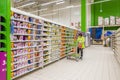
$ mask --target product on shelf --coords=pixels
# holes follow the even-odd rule
[[[65,31],[66,29],[63,25],[61,28],[61,52],[60,56],[61,58],[65,57]]]
[[[66,56],[66,53],[69,53],[71,49],[70,44],[71,43],[73,42],[73,36],[74,32],[73,31],[74,29],[67,28],[64,26],[63,26],[39,19],[37,19],[33,17],[22,14],[20,14],[17,12],[12,12],[11,17],[11,54],[11,75],[12,79],[14,79],[25,74],[37,69],[46,65],[57,60]]]
[[[120,55],[119,57],[120,53],[120,46],[119,48],[120,40],[120,28],[115,32],[116,33],[112,35],[112,48],[115,54],[114,54],[119,63],[120,63]]]
[[[99,16],[98,19],[98,25],[101,26],[104,24],[103,21],[103,17]]]
[[[104,22],[105,25],[109,25],[110,20],[108,19],[110,18],[106,18],[105,17]]]
[[[115,16],[110,16],[110,25],[115,25]]]
[[[116,25],[120,25],[120,17],[116,17]]]
[[[38,35],[41,35],[42,23],[41,25],[42,21],[38,19],[37,19],[24,15],[13,12],[12,16],[11,17],[12,21],[11,19],[11,25],[12,29],[10,30],[12,30],[11,37],[11,51],[12,49],[11,53],[12,57],[11,62],[11,75],[13,79],[24,74],[29,72],[35,69],[36,68],[38,68],[43,66],[43,53],[39,50],[42,50],[42,45],[41,47],[42,42],[37,40],[41,40],[41,37],[39,36]],[[36,33],[37,35],[35,35]],[[37,51],[39,52],[36,52]],[[36,66],[37,64],[37,67]]]

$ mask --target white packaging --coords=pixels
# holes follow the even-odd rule
[[[107,25],[109,25],[109,18],[105,18],[104,20],[104,24]]]
[[[120,17],[116,17],[116,25],[120,25]]]
[[[115,25],[115,16],[110,16],[110,25]]]
[[[102,26],[104,24],[103,21],[103,17],[98,17],[98,26]]]

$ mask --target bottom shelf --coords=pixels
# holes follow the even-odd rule
[[[24,70],[24,72],[20,74],[13,77],[12,80],[15,80],[16,78],[20,78],[19,77],[29,73],[37,69],[42,68],[45,66],[51,64],[49,63],[54,63],[54,62],[66,57],[66,55],[65,54],[61,54],[60,57],[61,58],[57,58],[53,60],[49,60],[49,61],[45,63],[46,62],[42,63],[40,63],[42,64],[37,67],[35,65],[29,66],[30,67],[22,70],[23,72]],[[13,76],[12,72],[11,75],[12,76]]]
[[[23,71],[25,72],[12,78],[12,80],[13,80],[19,77],[31,72],[35,70],[43,67],[44,66],[39,66],[39,67],[28,69],[30,70]],[[33,65],[33,67],[34,67],[34,66]],[[12,77],[12,74],[11,75]]]

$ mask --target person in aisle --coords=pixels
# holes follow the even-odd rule
[[[81,58],[80,56],[81,61],[83,58],[83,50],[85,47],[85,39],[82,34],[83,33],[79,33],[77,40],[78,45],[77,50],[77,52],[79,55],[81,50],[81,56],[80,54]]]

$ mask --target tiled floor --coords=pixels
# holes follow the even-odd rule
[[[83,60],[78,62],[71,60],[64,59],[59,61],[44,68],[27,75],[28,76],[25,76],[19,79],[15,79],[18,80],[120,80],[120,64],[119,66],[115,58],[114,57],[112,50],[110,48],[106,48],[101,46],[92,46],[90,47],[85,49],[84,52],[84,56]]]

